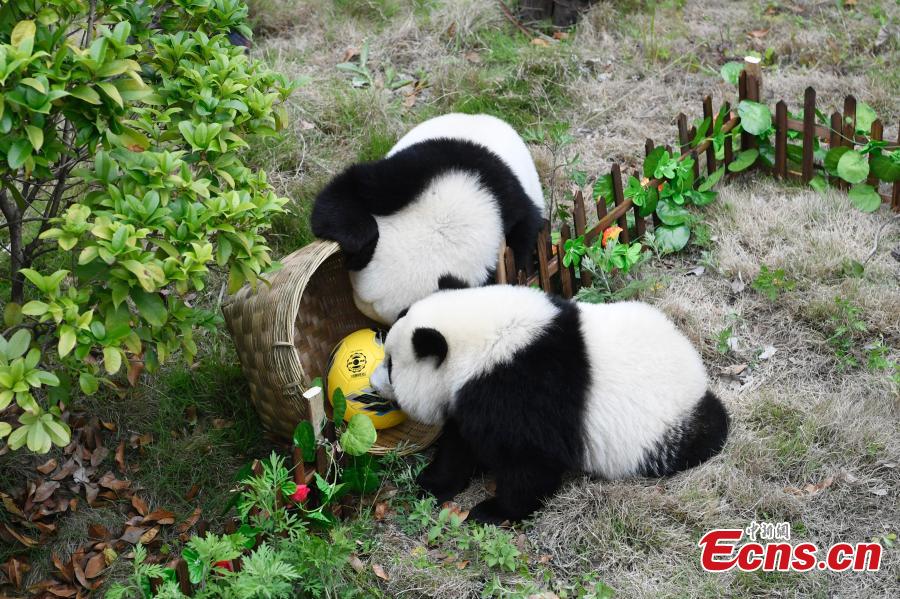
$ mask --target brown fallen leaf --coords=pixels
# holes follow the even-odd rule
[[[30,565],[24,559],[17,557],[11,557],[2,565],[2,570],[5,574],[8,581],[12,584],[14,588],[18,589],[22,586],[25,574],[30,570]]]
[[[17,516],[21,518],[26,519],[25,515],[18,506],[10,495],[0,492],[0,498],[6,511]]]
[[[416,92],[406,95],[403,101],[403,106],[406,108],[411,108],[415,105],[417,98]]]
[[[184,498],[187,501],[191,501],[198,494],[200,490],[200,486],[195,483],[191,487],[185,495]]]
[[[384,519],[388,511],[388,506],[387,502],[383,501],[375,504],[374,515],[375,520],[380,521]]]
[[[57,460],[55,458],[51,458],[43,464],[37,467],[36,470],[40,473],[46,475],[50,474],[56,468],[58,464]]]
[[[552,555],[548,554],[543,554],[538,559],[539,563],[544,564],[548,564],[552,559]]]
[[[56,553],[52,553],[51,556],[53,563],[57,570],[59,576],[67,582],[74,582],[74,571],[72,567],[71,562],[63,563]]]
[[[158,509],[148,514],[142,519],[142,523],[151,523],[155,522],[161,525],[170,525],[174,523],[175,519],[174,513],[166,510]]]
[[[146,531],[140,538],[139,541],[142,545],[146,545],[150,543],[158,534],[160,529],[158,525]]]
[[[460,570],[467,568],[470,562],[469,560],[461,560],[455,564],[456,568]]]
[[[124,473],[127,472],[127,468],[124,457],[125,447],[125,441],[126,440],[122,439],[119,444],[115,452],[115,461],[119,468],[120,472]]]
[[[569,33],[567,32],[559,31],[555,31],[552,36],[554,39],[561,40],[565,40],[569,38]]]
[[[101,477],[101,478],[98,482],[100,486],[117,492],[127,490],[131,485],[131,481],[117,479],[113,473],[109,471]]]
[[[84,569],[85,576],[89,579],[97,577],[103,570],[106,566],[105,558],[102,553],[96,553],[88,559],[87,563]]]
[[[747,36],[754,39],[761,39],[765,37],[768,33],[770,29],[759,29],[757,30],[753,30],[748,32]]]
[[[84,587],[90,589],[92,584],[88,581],[81,562],[83,559],[83,550],[79,549],[72,557],[71,562],[74,572],[76,581]]]
[[[139,379],[144,369],[144,362],[139,359],[129,359],[127,367],[127,380],[132,387],[136,386]]]
[[[219,430],[231,427],[233,423],[228,420],[220,418],[214,418],[212,421],[212,425],[214,429]]]
[[[91,466],[97,467],[105,460],[109,453],[109,450],[105,447],[101,446],[94,450],[90,460]]]
[[[133,545],[137,543],[148,529],[145,527],[128,526],[122,534],[120,540]]]
[[[359,56],[360,52],[359,48],[355,47],[346,48],[342,58],[341,62],[347,62],[351,61],[355,57]]]
[[[112,534],[106,527],[101,524],[93,523],[88,526],[88,532],[89,538],[100,540],[108,540],[112,538]]]
[[[8,534],[8,536],[14,539],[29,548],[37,546],[38,542],[35,540],[18,532],[7,524],[0,524],[0,532],[4,532]]]
[[[183,522],[179,524],[176,528],[176,532],[181,533],[185,533],[194,526],[199,519],[202,512],[200,507],[198,506],[191,515]]]
[[[32,498],[35,503],[41,503],[50,497],[60,486],[60,482],[51,481],[47,481],[40,484],[36,489]]]
[[[107,430],[111,432],[116,432],[117,430],[117,425],[113,422],[109,422],[101,421],[101,426]]]
[[[464,56],[467,61],[468,61],[474,64],[478,64],[482,62],[482,58],[478,53],[474,51],[466,52]]]
[[[145,501],[136,494],[131,496],[131,503],[134,508],[141,516],[145,516],[149,511],[149,507]]]
[[[531,40],[531,44],[534,45],[542,47],[549,47],[550,43],[546,40],[542,38],[534,38]]]
[[[834,480],[834,476],[830,476],[820,482],[815,484],[810,483],[806,485],[801,489],[796,487],[787,487],[783,490],[787,493],[797,496],[812,496],[816,495],[833,484]]]
[[[93,506],[98,496],[99,492],[99,488],[94,484],[90,483],[86,483],[84,486],[85,493],[85,497],[89,506]]]
[[[382,580],[389,581],[390,579],[383,567],[379,564],[375,564],[373,563],[371,567],[376,576],[382,579]]]
[[[365,568],[363,563],[360,559],[355,553],[351,553],[348,559],[348,563],[354,571],[358,573],[362,573]]]
[[[55,597],[70,598],[76,596],[78,592],[76,588],[72,586],[68,585],[61,585],[57,584],[47,588],[46,591]]]

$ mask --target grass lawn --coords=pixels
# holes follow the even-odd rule
[[[900,244],[900,230],[887,207],[864,215],[839,191],[819,192],[745,175],[729,182],[703,214],[704,225],[687,251],[648,263],[642,271],[651,284],[640,298],[664,309],[692,339],[707,363],[713,389],[733,414],[733,432],[723,454],[697,469],[666,479],[611,482],[575,477],[532,520],[507,532],[441,523],[437,506],[416,499],[410,480],[422,460],[388,458],[386,486],[331,538],[341,563],[308,576],[330,576],[312,596],[478,597],[482,596],[695,597],[877,597],[900,596],[900,545],[886,548],[879,573],[705,573],[700,566],[697,539],[712,528],[744,528],[752,521],[789,522],[793,539],[825,546],[900,533],[900,384],[889,364],[900,360],[900,269],[889,251]],[[872,106],[895,137],[900,119],[900,5],[892,0],[865,2],[597,2],[565,39],[536,43],[515,29],[492,0],[256,0],[250,4],[257,36],[252,52],[281,72],[305,82],[289,100],[290,130],[250,149],[251,159],[291,202],[271,233],[276,256],[285,254],[311,241],[308,217],[314,195],[332,175],[352,161],[380,158],[409,127],[448,111],[486,112],[506,119],[530,141],[549,203],[565,206],[580,172],[592,181],[616,161],[631,169],[642,162],[645,138],[672,144],[678,112],[698,117],[702,96],[733,100],[737,92],[719,76],[720,65],[755,51],[765,57],[763,102],[787,99],[798,110],[806,86],[816,87],[819,107],[841,107],[848,92]],[[238,468],[274,449],[262,436],[231,342],[224,330],[203,337],[195,365],[173,363],[121,396],[108,395],[77,404],[102,423],[104,445],[113,450],[124,439],[127,477],[149,507],[172,510],[180,523],[198,508],[213,531],[223,523]],[[16,543],[0,544],[0,562],[23,553],[32,561],[28,581],[40,581],[53,569],[51,553],[65,558],[83,542],[92,523],[121,528],[131,506],[121,502],[81,503],[77,511],[62,515],[48,543],[24,552]],[[38,457],[5,451],[0,457],[0,490],[11,493],[36,477],[35,467],[62,452]],[[457,500],[465,510],[483,497],[491,481],[481,481]],[[211,281],[200,301],[210,307],[220,302],[223,281]],[[177,532],[163,527],[159,539],[172,553],[181,550]],[[110,565],[110,580],[125,577],[131,562],[120,558]],[[790,284],[766,283],[761,267],[782,272]],[[349,61],[360,67],[357,77],[336,65]],[[97,467],[116,469],[112,451]],[[881,225],[879,248],[866,263]],[[10,520],[0,508],[0,525]]]

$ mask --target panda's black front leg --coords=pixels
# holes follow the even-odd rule
[[[419,475],[416,480],[417,484],[425,491],[435,496],[439,504],[452,499],[467,487],[476,469],[477,463],[470,446],[461,436],[457,424],[452,419],[448,419],[443,427],[441,436],[438,441],[434,459]]]
[[[510,467],[498,468],[496,474],[496,495],[478,504],[470,511],[469,519],[488,524],[500,524],[506,521],[515,522],[528,517],[536,510],[540,508],[544,499],[554,494],[561,485],[563,468],[555,465],[543,463],[521,464]]]

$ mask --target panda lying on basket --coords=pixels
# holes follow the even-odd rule
[[[545,212],[541,186],[529,150],[511,126],[489,115],[449,114],[423,122],[402,138],[381,161],[353,165],[335,178],[317,197],[310,221],[316,237],[338,241],[345,256],[357,307],[369,317],[386,324],[392,323],[402,309],[440,289],[479,286],[492,282],[494,269],[504,238],[514,254],[518,264],[528,264]]]
[[[580,470],[608,479],[635,476],[663,476],[696,466],[723,449],[730,420],[720,400],[708,390],[705,369],[695,348],[659,310],[638,301],[598,305],[564,301],[527,287],[497,286],[437,293],[413,305],[390,330],[385,343],[385,360],[373,374],[370,382],[381,395],[394,398],[412,419],[444,426],[434,459],[417,481],[443,503],[466,488],[475,471],[483,469],[496,476],[496,496],[475,506],[469,518],[494,523],[525,518],[558,489],[565,471]]]

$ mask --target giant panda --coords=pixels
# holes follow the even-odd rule
[[[525,143],[510,125],[492,116],[451,113],[422,122],[400,139],[383,160],[352,165],[332,180],[317,196],[310,219],[314,235],[338,242],[345,256],[357,307],[371,319],[390,325],[402,309],[440,289],[481,286],[492,282],[501,244],[506,241],[520,265],[528,264],[545,214],[543,194],[533,160]]]
[[[524,286],[495,286],[482,288],[441,291],[412,305],[391,328],[385,341],[385,358],[370,380],[377,393],[396,402],[415,421],[444,425],[433,460],[417,479],[421,487],[444,502],[465,489],[475,471],[486,471],[496,476],[496,495],[473,508],[469,518],[494,523],[524,519],[559,488],[565,472],[580,471],[606,479],[669,475],[697,465],[720,452],[726,440],[730,420],[721,402],[708,388],[706,372],[697,350],[661,311],[641,302],[587,304],[563,300]]]

